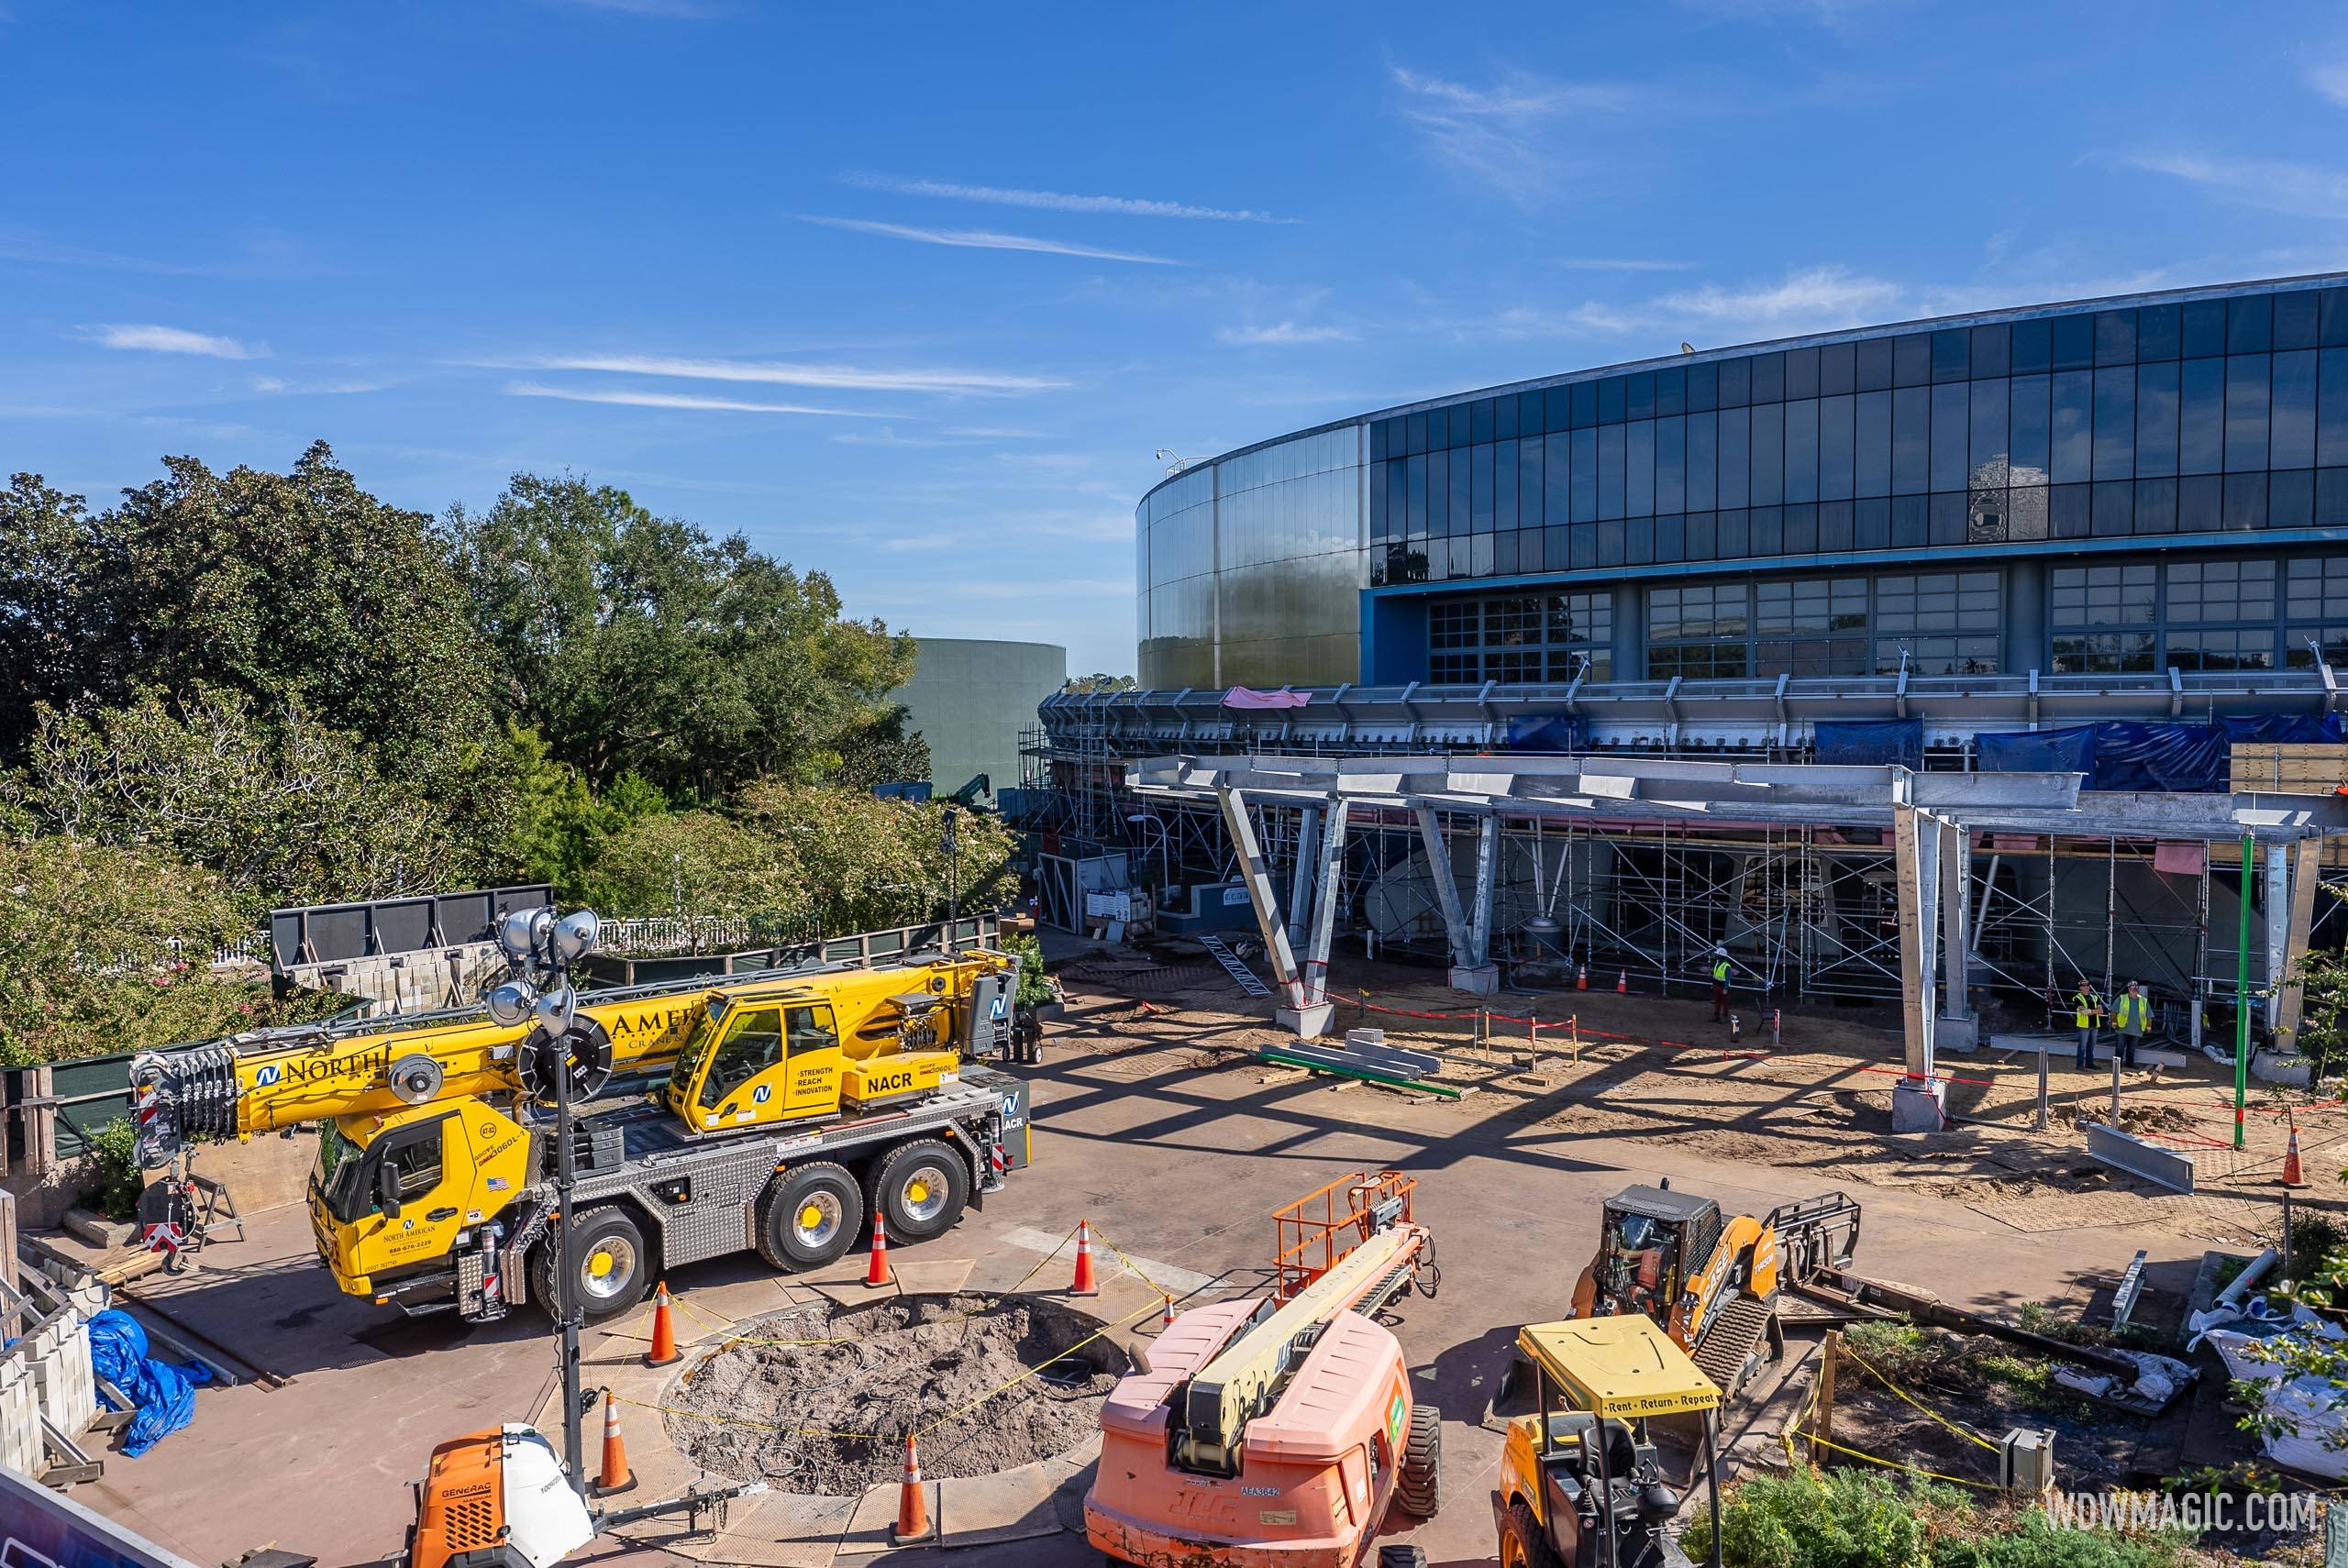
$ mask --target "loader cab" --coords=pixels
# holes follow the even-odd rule
[[[1692,1280],[1705,1269],[1718,1246],[1723,1226],[1720,1208],[1715,1200],[1657,1187],[1639,1185],[1626,1188],[1604,1204],[1601,1244],[1574,1304],[1577,1317],[1641,1313],[1668,1327]]]
[[[1702,1473],[1709,1477],[1716,1453],[1714,1419],[1721,1391],[1647,1317],[1622,1315],[1530,1325],[1521,1330],[1516,1346],[1532,1371],[1533,1411],[1510,1420],[1494,1500],[1501,1568],[1685,1568],[1688,1561],[1666,1532],[1684,1501],[1668,1485],[1648,1424],[1656,1418],[1694,1413],[1702,1420]],[[1709,1485],[1716,1564],[1718,1536],[1717,1491]]]
[[[669,1108],[690,1132],[714,1133],[833,1113],[838,1110],[844,1058],[835,1008],[828,999],[806,988],[781,988],[741,993],[710,992],[674,1065],[664,1098]]]

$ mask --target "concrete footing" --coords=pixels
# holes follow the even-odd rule
[[[1320,1038],[1328,1032],[1334,1019],[1335,1004],[1324,1001],[1295,1008],[1284,1006],[1276,1007],[1274,1017],[1277,1027],[1294,1032],[1300,1039],[1312,1040]]]
[[[1474,966],[1452,966],[1448,972],[1448,984],[1453,989],[1477,996],[1492,996],[1500,990],[1500,977],[1497,966],[1487,964]]]
[[[1933,1037],[1934,1050],[1971,1053],[1977,1048],[1979,1042],[1978,1020],[1971,1018],[1956,1018],[1943,1016],[1935,1021]]]
[[[1946,1125],[1944,1108],[1946,1082],[1936,1078],[1929,1081],[1912,1079],[1903,1080],[1894,1088],[1892,1104],[1892,1129],[1894,1132],[1938,1132]]]

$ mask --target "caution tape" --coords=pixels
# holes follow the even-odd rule
[[[1987,1492],[2001,1493],[2006,1489],[2001,1486],[1933,1471],[1912,1463],[1889,1460],[1843,1445],[1811,1433],[1789,1428],[1788,1432],[1789,1447],[1793,1437],[1799,1436],[1814,1444],[1873,1463]]]
[[[1845,1345],[1839,1352],[1905,1402],[1951,1431],[1985,1449],[1997,1452],[1997,1445],[1936,1412],[1901,1388],[1884,1374]]]
[[[1103,1245],[1115,1253],[1125,1269],[1157,1295],[1168,1301],[1175,1299],[1174,1294],[1157,1284],[1137,1265],[1132,1257],[1096,1227],[1093,1233],[1100,1238]],[[1056,1247],[1052,1255],[1058,1255]]]

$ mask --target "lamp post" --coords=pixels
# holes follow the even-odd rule
[[[593,950],[600,933],[600,917],[585,908],[558,921],[548,907],[506,913],[497,927],[498,941],[517,974],[491,990],[483,999],[493,1019],[510,1027],[535,1019],[537,1027],[525,1042],[517,1065],[534,1097],[543,1103],[550,1088],[557,1143],[556,1177],[557,1316],[563,1409],[564,1456],[570,1485],[583,1498],[588,1485],[582,1451],[580,1331],[582,1318],[578,1297],[572,1204],[576,1165],[571,1111],[574,1056],[570,1036],[576,1019],[577,993],[570,977],[573,964]]]

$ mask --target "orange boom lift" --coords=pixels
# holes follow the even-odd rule
[[[1434,1513],[1439,1500],[1440,1412],[1413,1399],[1400,1342],[1370,1316],[1416,1286],[1432,1297],[1439,1282],[1432,1235],[1411,1219],[1412,1179],[1390,1171],[1346,1176],[1276,1211],[1275,1287],[1268,1297],[1202,1306],[1177,1316],[1151,1349],[1148,1369],[1122,1378],[1102,1408],[1103,1452],[1084,1507],[1089,1540],[1113,1559],[1148,1568],[1351,1568],[1362,1560],[1390,1504],[1422,1518]]]

